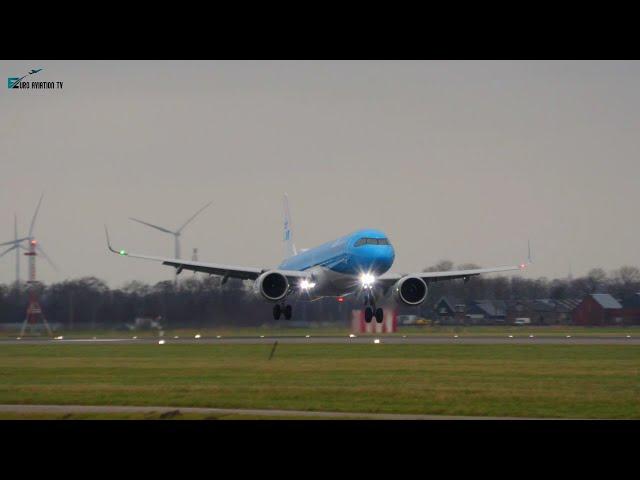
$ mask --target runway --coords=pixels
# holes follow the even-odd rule
[[[0,413],[41,414],[74,414],[101,413],[114,414],[137,413],[149,414],[153,413],[166,415],[166,418],[175,418],[181,414],[201,414],[214,416],[219,415],[242,415],[264,417],[280,417],[338,419],[346,419],[363,420],[367,419],[378,420],[543,420],[534,418],[518,417],[494,417],[405,414],[370,413],[356,412],[339,412],[288,410],[220,408],[191,407],[143,406],[79,405],[0,405]]]
[[[360,345],[365,344],[418,345],[579,345],[640,345],[640,337],[634,338],[623,336],[608,337],[604,336],[577,336],[563,337],[515,335],[511,337],[507,336],[435,336],[367,335],[351,337],[347,336],[309,336],[273,336],[207,337],[197,338],[192,337],[132,338],[59,338],[55,339],[41,338],[19,338],[0,339],[0,345],[48,345],[52,344],[69,345],[103,345],[107,344],[126,345],[145,345],[162,343],[164,345],[249,345],[272,344],[276,341],[280,344],[311,345],[328,344]]]

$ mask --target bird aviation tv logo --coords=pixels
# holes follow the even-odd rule
[[[63,89],[63,81],[30,81],[25,79],[42,71],[42,67],[37,69],[32,69],[26,74],[21,77],[8,77],[8,89],[23,89],[42,90]]]

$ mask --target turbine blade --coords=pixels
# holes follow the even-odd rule
[[[59,270],[58,268],[50,258],[45,252],[39,243],[36,247],[37,250],[56,272],[60,271]]]
[[[29,237],[25,237],[21,238],[6,242],[2,243],[0,243],[0,246],[3,246],[11,244],[17,244],[25,240],[29,239]]]
[[[135,218],[129,217],[129,219],[139,223],[143,224],[161,231],[167,233],[175,235],[176,232],[174,232],[165,228],[152,224],[146,222]]]
[[[15,244],[8,249],[1,253],[0,252],[0,257],[1,257],[8,253],[17,248],[19,248],[19,244]]]
[[[28,234],[30,238],[32,236],[36,218],[38,214],[44,194],[42,194],[40,198],[33,216],[30,226]]]
[[[212,201],[211,201],[205,205],[201,208],[191,217],[178,229],[176,233],[179,233],[193,220],[204,210],[214,202]]]

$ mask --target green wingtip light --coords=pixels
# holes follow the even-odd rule
[[[119,254],[124,256],[125,255],[128,253],[124,250],[121,250],[120,249]]]

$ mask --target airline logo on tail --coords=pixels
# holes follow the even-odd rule
[[[296,249],[292,242],[291,229],[291,223],[288,199],[286,193],[283,200],[284,214],[284,233],[285,253],[285,257],[290,257],[297,254]]]

